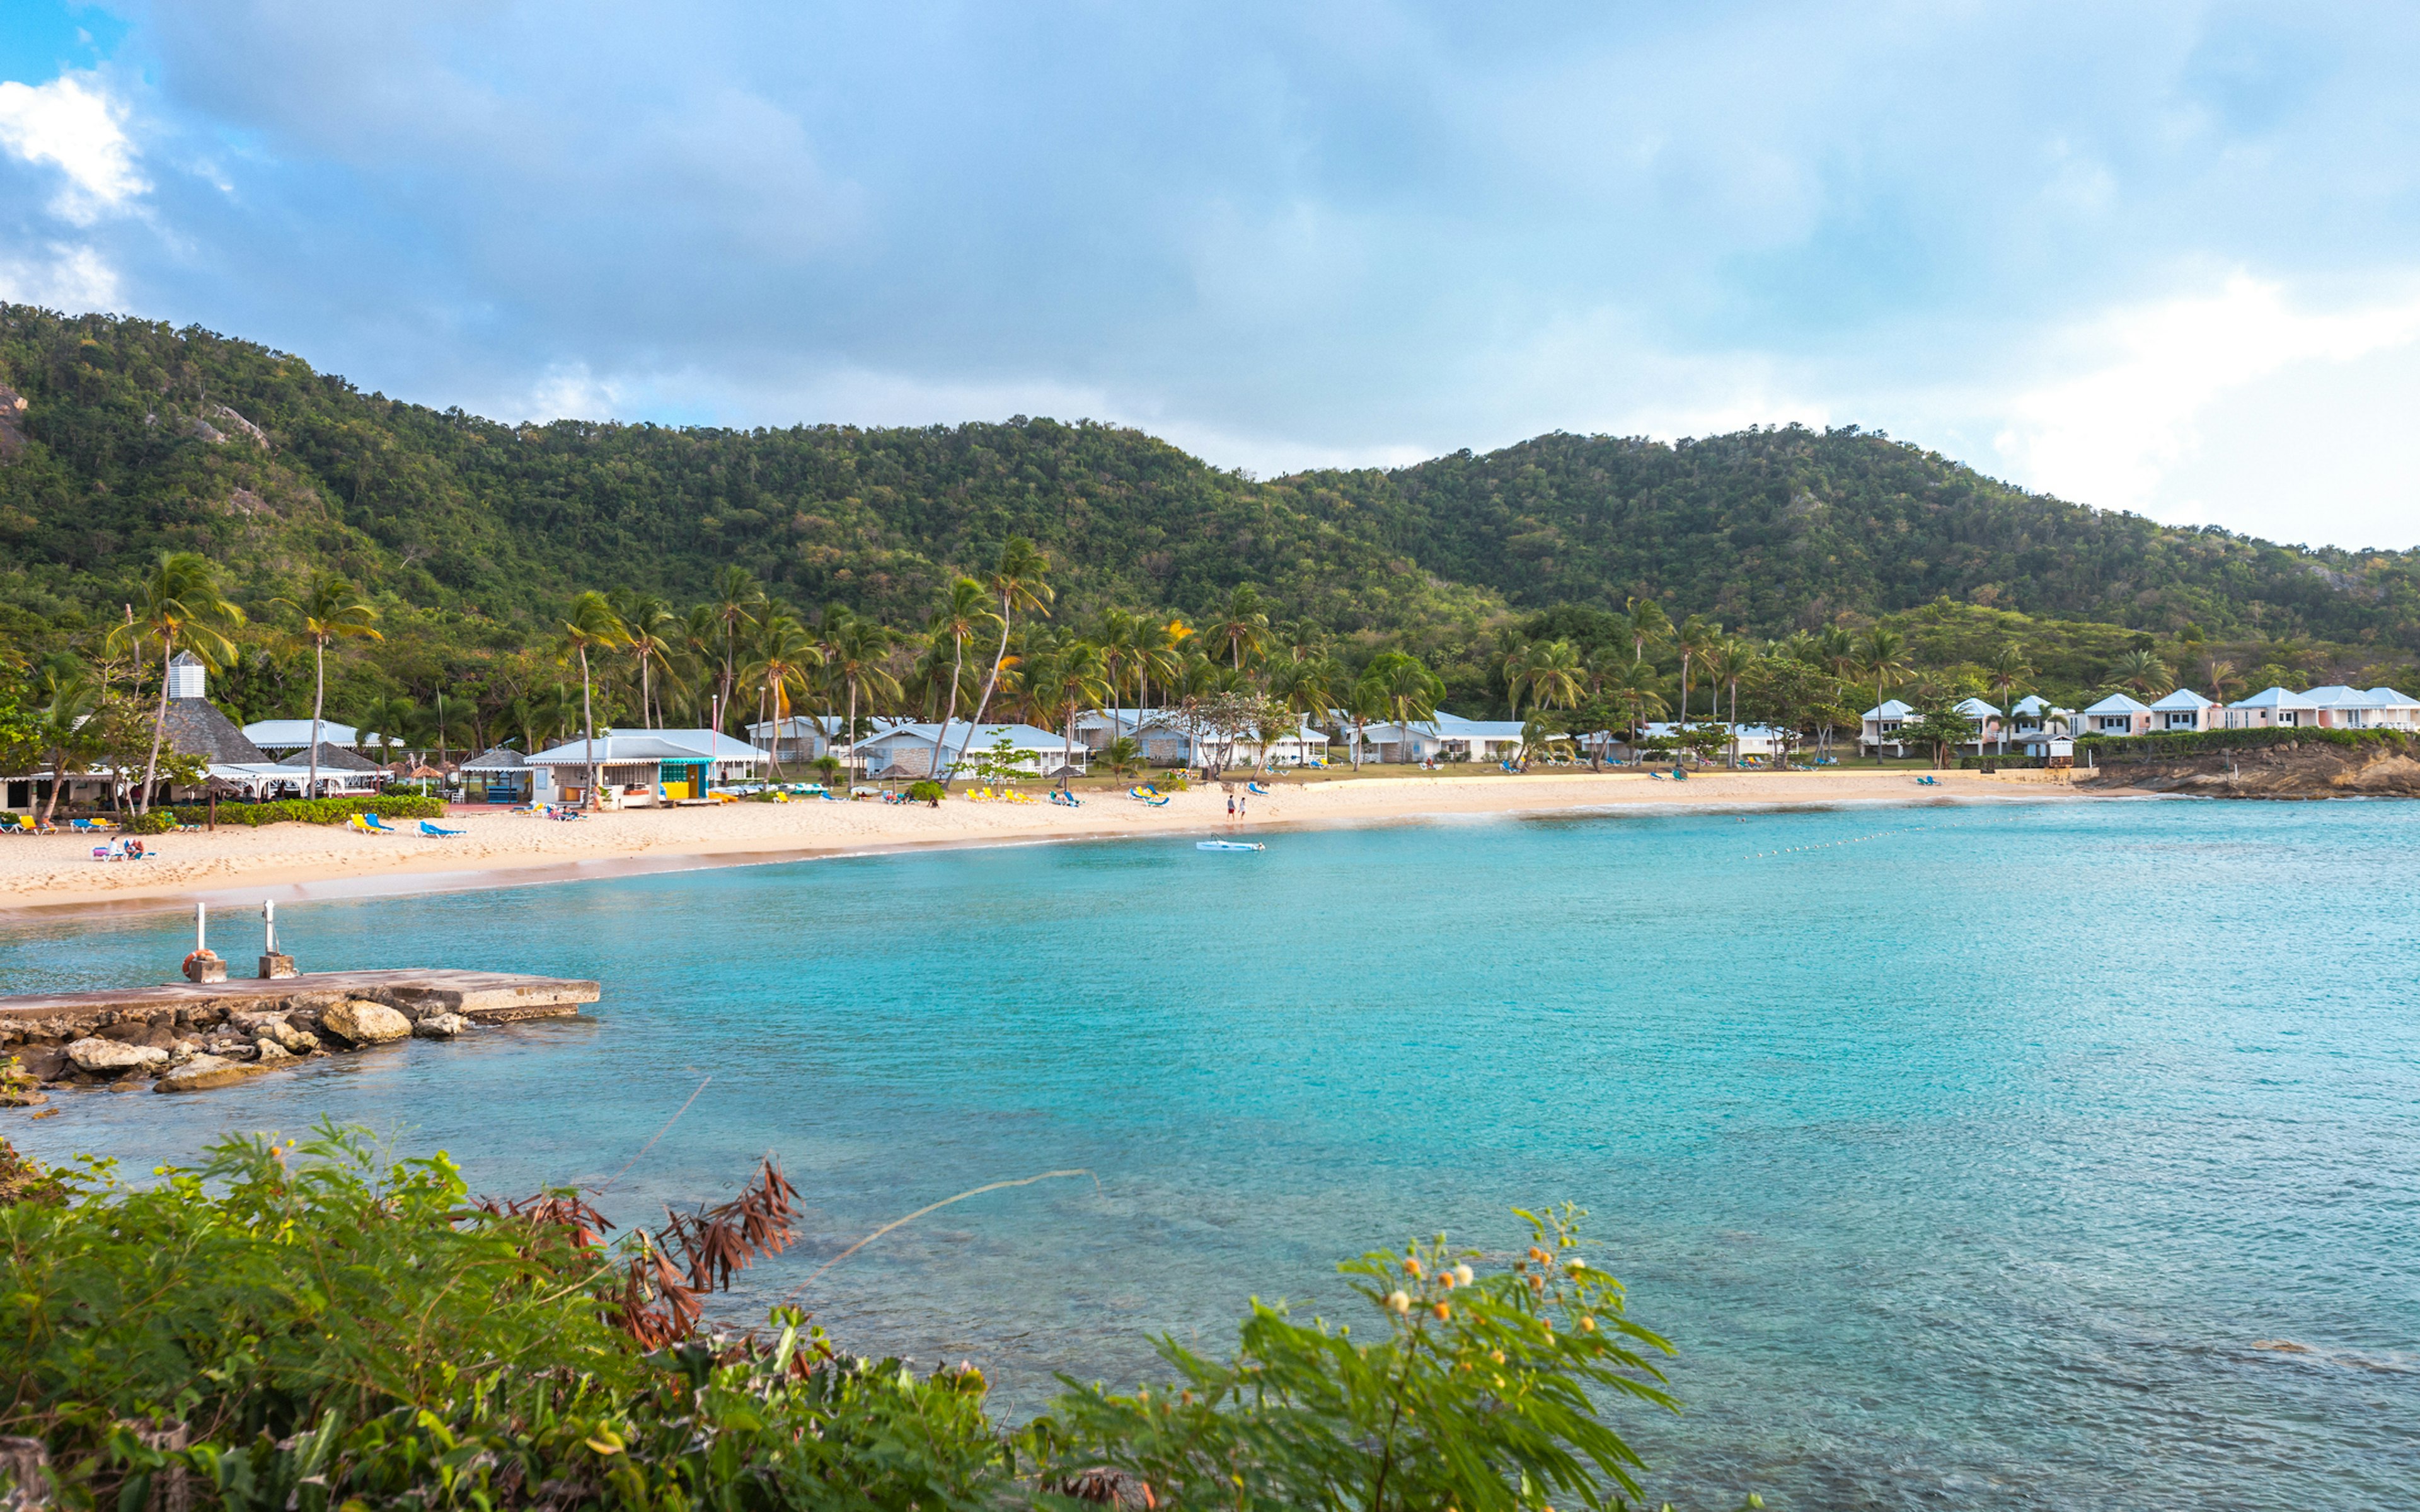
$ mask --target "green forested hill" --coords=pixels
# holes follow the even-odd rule
[[[642,588],[696,597],[721,565],[736,563],[801,607],[837,601],[904,623],[918,617],[942,579],[986,560],[1009,533],[1031,534],[1053,556],[1063,606],[1078,614],[1117,603],[1197,611],[1237,582],[1258,583],[1282,614],[1435,643],[1516,609],[1619,605],[1635,594],[1763,635],[1951,599],[1990,609],[2220,639],[2318,637],[2402,655],[2420,648],[2420,563],[2413,553],[2315,553],[2069,504],[2003,486],[1935,455],[1857,431],[1757,430],[1678,445],[1552,434],[1484,456],[1462,453],[1395,471],[1323,472],[1262,482],[1212,468],[1140,431],[1042,420],[906,430],[822,425],[748,431],[569,423],[520,428],[364,393],[296,358],[195,330],[0,305],[0,596],[21,627],[105,615],[132,574],[169,548],[200,548],[229,567],[241,598],[265,599],[312,564],[331,564],[470,637],[511,637],[582,587]]]

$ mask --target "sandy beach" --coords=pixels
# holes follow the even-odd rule
[[[148,842],[153,856],[138,863],[95,863],[89,838],[67,835],[0,840],[0,913],[113,905],[159,906],[192,898],[255,900],[491,886],[918,847],[1229,831],[1225,793],[1216,784],[1177,795],[1164,807],[1148,807],[1114,791],[1089,795],[1080,809],[951,798],[939,808],[861,802],[753,803],[595,814],[568,824],[500,811],[463,810],[445,821],[460,837],[365,836],[342,827],[293,824],[161,836]],[[1251,796],[1244,829],[1417,820],[1424,816],[1571,811],[1595,808],[1758,806],[1990,797],[2082,798],[2045,774],[1940,772],[1938,787],[1920,787],[1908,770],[1850,770],[1816,773],[1699,773],[1678,784],[1636,771],[1513,776],[1396,775],[1276,785],[1266,796]]]

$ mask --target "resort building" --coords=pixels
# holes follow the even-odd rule
[[[475,794],[489,803],[526,804],[533,800],[535,772],[525,754],[505,747],[495,747],[465,761],[458,770],[466,800]]]
[[[1240,733],[1231,739],[1215,733],[1200,733],[1187,727],[1179,711],[1155,713],[1142,723],[1136,738],[1144,762],[1163,766],[1300,766],[1325,760],[1330,743],[1326,734],[1302,718],[1287,733],[1264,743],[1256,735]]]
[[[2042,758],[2071,755],[2073,711],[2051,704],[2038,695],[2030,695],[2011,706],[2004,729],[2010,752],[2033,758]]]
[[[288,753],[306,750],[313,741],[313,721],[307,718],[259,720],[243,726],[241,733],[258,749],[279,759]],[[334,719],[321,719],[318,737],[323,743],[356,748],[363,743],[355,727]]]
[[[1900,737],[1902,727],[1916,715],[1914,707],[1900,700],[1888,700],[1862,714],[1859,742],[1861,755],[1880,755],[1887,746],[1894,756],[1903,757],[1908,754],[1906,744]]]
[[[2193,690],[2180,687],[2149,705],[2151,715],[2150,729],[2158,733],[2193,732],[2220,728],[2225,711],[2215,702]]]
[[[793,716],[782,720],[752,723],[746,728],[752,745],[762,753],[785,765],[803,764],[830,753],[847,763],[850,755],[844,730],[845,716]]]
[[[1057,776],[1063,770],[1080,776],[1092,753],[1081,741],[1075,742],[1071,752],[1066,735],[1020,723],[990,724],[973,728],[965,720],[953,720],[945,734],[940,724],[915,722],[892,725],[857,743],[867,779],[908,780],[932,778],[942,742],[961,776],[972,774],[976,763],[996,751],[1004,737],[1012,753],[1036,776]]]
[[[2274,728],[2304,729],[2390,729],[2420,732],[2420,702],[2392,687],[2359,688],[2334,684],[2300,693],[2274,686],[2224,707],[2191,689],[2178,688],[2149,706],[2118,693],[2083,711],[2080,733],[2121,737],[2155,733]]]
[[[1346,724],[1342,734],[1348,748],[1359,745],[1359,761],[1407,764],[1432,761],[1493,763],[1517,754],[1524,745],[1523,722],[1470,720],[1439,709],[1429,719],[1402,723],[1373,723],[1360,729]],[[1569,739],[1567,734],[1556,733],[1549,739]]]
[[[711,730],[614,730],[599,731],[593,745],[579,737],[528,758],[534,802],[585,804],[590,799],[585,786],[593,760],[601,808],[644,807],[702,796],[709,789],[753,779],[766,754],[749,744]]]
[[[2132,736],[2149,733],[2153,716],[2149,706],[2124,693],[2115,693],[2085,708],[2078,717],[2081,722],[2080,734]]]
[[[1078,742],[1093,752],[1098,753],[1118,738],[1133,738],[1143,726],[1163,717],[1169,712],[1160,708],[1127,708],[1122,707],[1090,711],[1079,715],[1075,725]]]

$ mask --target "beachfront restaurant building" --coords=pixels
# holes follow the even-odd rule
[[[710,789],[753,779],[767,756],[751,744],[708,729],[643,730],[614,728],[597,733],[593,743],[579,737],[528,758],[534,802],[587,805],[593,765],[599,808],[648,807],[704,796]]]
[[[535,772],[525,753],[500,745],[463,761],[458,772],[466,800],[475,794],[488,803],[525,804],[533,801]]]
[[[1058,776],[1063,769],[1081,776],[1092,753],[1080,740],[1071,744],[1065,735],[1022,723],[971,725],[966,720],[953,720],[945,733],[939,723],[911,722],[891,725],[857,743],[866,779],[880,780],[910,780],[930,779],[940,757],[939,748],[945,742],[949,759],[962,776],[971,774],[977,761],[997,750],[1003,739],[1021,768],[1036,776]]]

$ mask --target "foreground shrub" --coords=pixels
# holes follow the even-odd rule
[[[384,818],[443,818],[446,807],[441,798],[408,795],[395,795],[341,798],[296,799],[261,803],[220,803],[216,814],[217,823],[254,825],[293,821],[324,825],[345,824],[354,814],[376,813]],[[200,824],[209,821],[209,809],[205,805],[177,805],[174,814],[180,823]]]
[[[766,1331],[736,1335],[702,1332],[695,1303],[751,1257],[786,1244],[787,1185],[769,1165],[739,1197],[608,1244],[602,1221],[571,1192],[509,1204],[473,1203],[445,1156],[380,1164],[363,1134],[324,1126],[300,1147],[237,1137],[213,1148],[204,1167],[135,1190],[96,1162],[0,1211],[0,1365],[10,1396],[0,1432],[40,1442],[47,1464],[11,1458],[57,1504],[77,1508],[216,1506],[270,1512],[353,1512],[373,1507],[949,1508],[1077,1505],[1070,1493],[1164,1506],[1502,1509],[1626,1505],[1639,1460],[1601,1415],[1608,1401],[1668,1407],[1651,1361],[1668,1347],[1624,1318],[1619,1285],[1580,1262],[1570,1212],[1539,1221],[1528,1256],[1491,1274],[1437,1243],[1347,1266],[1382,1324],[1370,1339],[1256,1304],[1233,1359],[1216,1363],[1163,1339],[1177,1383],[1126,1395],[1072,1386],[1047,1415],[1011,1430],[988,1419],[981,1373],[841,1358],[800,1313],[776,1308]]]
[[[2175,758],[2204,753],[2297,745],[2327,745],[2345,748],[2402,747],[2412,741],[2410,733],[2389,729],[2311,729],[2268,727],[2253,729],[2161,733],[2133,736],[2085,735],[2074,743],[2078,757],[2091,751],[2099,762]]]

